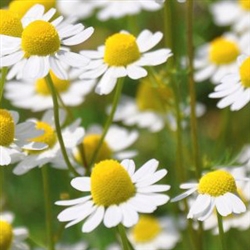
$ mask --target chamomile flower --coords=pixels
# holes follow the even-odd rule
[[[14,215],[10,212],[2,212],[4,213],[0,213],[0,226],[1,230],[0,245],[0,249],[4,250],[8,249],[9,250],[27,250],[31,249],[29,247],[24,241],[28,236],[28,230],[24,227],[15,227],[13,228],[12,224],[14,219]]]
[[[28,151],[26,153],[26,157],[15,166],[13,173],[17,175],[21,175],[36,167],[41,167],[46,164],[52,162],[57,158],[55,157],[63,158],[60,150],[60,146],[55,129],[53,114],[53,110],[47,110],[44,114],[41,120],[34,120],[37,128],[44,131],[44,134],[38,137],[32,139],[32,141],[37,142],[46,143],[48,146],[48,148],[40,152]],[[62,130],[62,134],[63,140],[65,144],[66,150],[70,151],[74,148],[81,142],[84,132],[83,128],[79,127],[80,119],[78,119],[68,126]],[[61,109],[60,116],[60,123],[63,124],[65,119],[65,113]]]
[[[120,127],[116,125],[111,125],[106,135],[96,159],[96,162],[112,158],[119,160],[132,157],[138,153],[134,150],[125,150],[129,147],[137,140],[139,133],[135,130],[130,131],[124,128]],[[97,147],[102,135],[102,128],[98,126],[91,126],[87,131],[83,139],[82,144],[84,149],[84,153],[87,163],[90,163],[94,153]],[[82,162],[80,154],[78,149],[76,149],[74,155],[77,161],[80,163]]]
[[[215,91],[208,96],[211,98],[223,98],[218,102],[217,107],[221,109],[230,106],[231,111],[237,111],[244,107],[250,100],[250,56],[244,55],[239,56],[237,61],[238,65],[238,72],[226,75],[221,79],[221,83],[215,87]]]
[[[8,165],[13,162],[22,157],[22,149],[31,150],[42,150],[48,146],[44,143],[36,142],[32,142],[31,139],[40,135],[44,132],[36,129],[35,123],[30,121],[24,122],[17,124],[19,119],[19,115],[17,112],[4,109],[0,109],[0,166]]]
[[[50,69],[54,72],[56,76],[62,79],[67,79],[68,77],[66,70],[64,68],[64,64],[74,67],[79,67],[87,64],[89,60],[83,56],[70,51],[68,47],[82,43],[92,35],[93,31],[92,27],[85,29],[82,24],[62,24],[63,17],[61,16],[51,21],[49,20],[55,15],[56,10],[52,8],[48,12],[44,13],[44,6],[40,5],[35,5],[28,11],[22,19],[23,29],[21,37],[17,37],[2,35],[0,35],[1,42],[0,59],[0,67],[12,67],[7,77],[9,79],[19,75],[22,77],[31,78],[43,78],[48,74]]]
[[[233,30],[237,32],[244,32],[248,30],[249,32],[250,28],[250,4],[249,0],[239,0],[235,1],[220,1],[215,3],[211,5],[211,11],[213,15],[215,23],[220,26],[225,26],[232,25]]]
[[[240,54],[245,53],[250,53],[250,36],[248,33],[240,38],[231,33],[228,33],[216,38],[210,42],[198,48],[197,52],[197,56],[195,59],[194,64],[196,71],[194,77],[197,82],[203,81],[209,79],[214,84],[218,84],[225,75],[229,74],[234,72],[237,65],[237,58]]]
[[[10,100],[13,106],[25,109],[30,109],[35,112],[49,109],[53,107],[53,103],[50,91],[47,86],[45,78],[34,80],[29,79],[21,81],[12,80],[6,83],[5,88],[5,98]],[[95,84],[95,79],[87,80],[64,80],[60,79],[50,71],[53,82],[55,88],[60,95],[63,102],[66,106],[77,106],[84,102],[85,97],[93,88]]]
[[[165,204],[169,200],[169,196],[159,193],[169,190],[170,185],[155,185],[155,183],[163,178],[168,172],[164,169],[156,171],[159,162],[153,159],[146,162],[139,170],[135,171],[135,164],[133,160],[126,159],[120,163],[114,160],[108,160],[102,161],[96,164],[93,169],[90,177],[79,177],[75,178],[71,181],[71,185],[76,189],[83,192],[90,192],[91,194],[78,199],[57,201],[55,205],[71,206],[60,213],[58,216],[59,221],[64,222],[69,222],[66,227],[74,225],[86,219],[82,227],[82,232],[91,232],[103,221],[104,225],[108,228],[114,227],[121,223],[126,227],[130,227],[136,224],[139,218],[138,213],[151,213],[156,210],[158,206]]]
[[[247,213],[238,214],[234,214],[227,216],[223,219],[223,227],[224,231],[228,231],[231,228],[235,228],[239,230],[247,230],[250,226],[250,209],[249,211],[250,205],[250,181],[246,181],[248,182],[239,182],[237,187],[238,193],[240,197],[245,204],[248,209],[249,210],[245,212]],[[206,230],[213,229],[213,233],[218,234],[219,232],[217,224],[217,216],[213,213],[204,223],[204,229]],[[236,167],[228,169],[227,169],[230,173],[234,175],[243,179],[247,178],[247,172],[245,167]]]
[[[96,8],[98,8],[97,14],[97,18],[102,21],[105,21],[112,18],[117,19],[123,17],[127,15],[135,15],[139,13],[143,10],[148,11],[156,11],[162,8],[163,5],[155,2],[154,0],[150,0],[144,1],[146,0],[128,1],[129,0],[122,1],[105,0],[101,1],[97,1],[95,2]]]
[[[47,11],[51,9],[56,7],[56,0],[28,0],[30,1],[24,0],[14,0],[10,2],[9,6],[9,10],[16,13],[21,17],[23,17],[28,10],[33,6],[37,4],[43,5],[45,7],[45,11]]]
[[[184,183],[179,187],[183,189],[188,189],[187,191],[171,200],[173,202],[178,201],[194,193],[194,192],[198,192],[198,196],[192,205],[188,214],[186,218],[197,219],[203,221],[209,218],[215,208],[219,214],[223,216],[227,216],[231,214],[240,214],[246,211],[246,206],[240,198],[237,192],[236,179],[227,171],[219,169],[208,173],[201,177],[198,183]],[[246,181],[243,178],[242,181]]]
[[[143,30],[137,38],[126,32],[117,33],[107,38],[104,46],[100,46],[97,51],[82,51],[82,53],[91,59],[91,61],[86,68],[83,69],[84,72],[79,77],[83,79],[96,78],[102,76],[96,88],[96,92],[101,95],[104,94],[109,94],[114,88],[118,78],[127,76],[132,79],[139,79],[146,76],[147,72],[142,66],[153,66],[165,63],[172,54],[170,49],[161,49],[151,52],[147,52],[159,43],[163,35],[160,31],[153,34],[150,30]]]

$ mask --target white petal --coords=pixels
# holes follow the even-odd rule
[[[71,185],[76,189],[80,191],[86,192],[84,191],[89,191],[91,190],[90,185],[91,181],[90,177],[78,177],[74,178],[71,182]]]
[[[211,197],[208,195],[206,194],[202,195],[204,194],[199,194],[195,201],[192,205],[190,209],[189,214],[190,215],[195,217],[196,215],[200,214],[205,210],[208,208],[211,203]]]
[[[229,203],[231,202],[228,202],[224,195],[220,196],[215,199],[215,205],[220,215],[221,214],[222,216],[226,216],[232,213],[232,204]]]
[[[69,200],[63,200],[55,202],[56,205],[64,206],[68,206],[75,205],[81,203],[85,203],[83,202],[87,201],[91,198],[90,194],[89,196],[87,196],[75,199]]]
[[[8,150],[6,150],[6,148],[2,146],[0,146],[0,166],[9,165],[11,162],[11,158],[9,154]]]
[[[135,169],[135,164],[133,160],[126,159],[122,161],[121,164],[127,171],[131,177],[134,173]]]
[[[38,79],[36,78],[41,78],[45,77],[45,75],[49,72],[45,72],[45,60],[43,60],[43,58],[39,56],[32,56],[28,58],[25,65],[24,66],[23,70],[23,74],[29,78]]]
[[[149,203],[146,199],[145,201],[145,197],[138,194],[136,194],[136,196],[130,199],[128,203],[130,204],[132,208],[138,212],[145,213],[151,213],[156,210],[157,206],[153,203]]]
[[[59,60],[63,60],[61,61],[73,67],[82,67],[86,65],[89,61],[89,59],[77,53],[75,53],[67,51],[62,51],[62,50],[57,53]]]
[[[104,225],[108,228],[114,227],[118,225],[121,222],[122,218],[122,213],[120,208],[116,205],[111,205],[106,209],[104,217]]]
[[[134,225],[138,222],[139,218],[138,214],[129,203],[129,200],[128,202],[120,204],[121,212],[122,210],[122,215],[123,219],[122,220],[122,224],[126,227],[130,227]]]
[[[97,207],[96,211],[89,217],[83,225],[82,228],[82,232],[86,233],[89,232],[93,231],[101,222],[102,221],[104,216],[104,212],[105,210],[103,206],[99,206],[101,207]]]
[[[246,211],[246,207],[242,200],[236,195],[231,193],[227,193],[225,196],[228,201],[232,203],[232,209],[233,213],[238,214],[242,213]]]
[[[108,75],[107,72],[106,72],[101,79],[96,88],[95,91],[97,94],[102,95],[104,94],[105,95],[110,93],[114,88],[116,84],[117,80],[116,78],[113,78]]]
[[[67,80],[68,78],[68,76],[66,72],[59,61],[59,60],[54,57],[49,57],[49,60],[51,68],[54,74],[60,79]]]
[[[185,198],[193,193],[197,190],[197,186],[194,187],[179,195],[172,199],[171,198],[171,202],[175,202]]]
[[[194,74],[194,77],[195,81],[200,82],[205,80],[212,76],[212,74],[213,74],[215,70],[215,66],[214,65],[210,65],[208,66],[207,66],[204,68],[198,71]]]
[[[137,188],[137,191],[141,193],[145,193],[160,192],[167,191],[171,188],[170,187],[169,185],[150,185],[152,186],[141,187]]]
[[[24,52],[22,51],[18,51],[14,53],[12,53],[12,54],[1,57],[0,58],[0,66],[3,67],[10,66],[17,63],[18,62],[23,58],[24,54]]]
[[[147,71],[143,68],[139,66],[133,65],[128,65],[127,67],[128,77],[130,77],[130,78],[135,80],[138,79],[142,78],[146,76],[147,76]]]

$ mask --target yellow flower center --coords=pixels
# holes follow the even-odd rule
[[[250,9],[250,0],[239,0],[240,6],[244,9],[249,11]]]
[[[105,160],[95,165],[91,174],[91,193],[95,204],[100,205],[107,207],[113,204],[117,204],[117,205],[126,201],[130,198],[134,196],[135,192],[135,188],[128,173],[117,161],[113,160]]]
[[[62,93],[67,91],[69,89],[70,85],[70,81],[66,80],[59,79],[53,72],[50,72],[50,73],[54,86],[56,89],[58,93]],[[50,95],[50,91],[48,87],[45,79],[43,78],[39,79],[38,79],[35,84],[35,89],[38,94],[46,96]]]
[[[205,175],[200,179],[198,188],[198,192],[201,194],[208,194],[211,196],[215,197],[223,195],[226,193],[230,192],[231,193],[235,193],[237,190],[236,184],[234,179],[232,175],[229,173],[223,170],[216,170]]]
[[[142,243],[148,242],[154,239],[160,233],[162,229],[160,225],[158,220],[152,216],[144,215],[142,216],[141,216],[137,224],[133,227],[132,232],[133,237],[135,241],[135,242]]]
[[[54,26],[48,22],[40,20],[38,20],[29,24],[24,30],[22,34],[22,40],[21,44],[22,48],[25,52],[27,58],[28,57],[33,55],[42,56],[46,56],[54,53],[58,51],[60,47],[60,41],[59,36]]]
[[[0,145],[3,146],[7,146],[11,144],[13,142],[14,138],[15,130],[15,126],[13,118],[10,113],[6,110],[2,109],[0,109]]]
[[[108,38],[107,39],[105,43],[105,49],[104,60],[108,65],[113,66],[125,66],[132,63],[140,58],[140,54],[138,46],[136,42],[136,38],[132,35],[128,34],[118,33],[113,35]]]
[[[241,65],[239,70],[240,74],[241,82],[244,87],[249,88],[250,88],[250,57],[248,57]]]
[[[240,52],[238,45],[234,42],[226,39],[224,38],[217,38],[211,42],[210,47],[209,55],[210,61],[218,65],[227,64],[229,64],[235,61]]]
[[[44,5],[45,9],[45,11],[47,11],[53,7],[55,7],[55,0],[28,0],[30,1],[24,0],[13,0],[9,5],[9,9],[14,12],[18,13],[20,17],[23,17],[26,12],[34,5],[36,4],[40,4]]]
[[[13,237],[13,233],[12,226],[6,221],[0,220],[0,249],[2,250],[6,250],[10,249],[10,248],[12,241]]]
[[[21,36],[23,29],[22,25],[21,20],[16,13],[14,13],[8,10],[0,9],[0,34],[4,35],[17,37],[21,37]]]
[[[148,77],[141,79],[141,82],[138,87],[136,95],[136,101],[138,108],[142,111],[147,110],[151,110],[160,112],[164,112],[166,107],[166,105],[172,97],[173,95],[171,89],[167,87],[168,86],[161,84],[156,85],[158,86],[153,86],[151,82],[149,81]]]
[[[36,129],[43,130],[44,132],[43,134],[37,137],[31,139],[33,140],[30,141],[43,143],[47,144],[51,149],[53,147],[57,140],[56,134],[53,128],[48,123],[40,121],[39,120],[36,124]],[[40,150],[39,152],[41,152]]]
[[[99,142],[101,137],[101,135],[95,134],[90,134],[86,136],[85,136],[83,140],[84,153],[86,158],[87,163],[90,163],[91,160]],[[97,157],[96,160],[96,162],[101,162],[99,161],[105,160],[110,158],[112,154],[112,152],[110,148],[106,142],[104,141],[102,144]],[[76,160],[80,163],[82,163],[81,156],[78,150],[77,153],[75,155]]]

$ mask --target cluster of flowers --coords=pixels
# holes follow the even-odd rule
[[[100,21],[136,14],[142,10],[155,11],[161,9],[163,5],[155,1],[67,1],[58,1],[56,9],[54,1],[34,5],[39,2],[13,0],[7,9],[0,9],[0,65],[1,71],[0,102],[4,91],[4,97],[9,100],[14,107],[30,110],[34,112],[45,111],[41,119],[31,118],[24,122],[18,124],[19,116],[18,112],[0,107],[0,166],[14,165],[13,174],[22,175],[36,167],[40,168],[48,164],[53,167],[69,171],[73,175],[71,185],[75,190],[91,193],[80,198],[55,201],[56,206],[69,206],[58,215],[58,221],[67,222],[66,228],[83,221],[82,232],[86,233],[94,231],[102,222],[108,229],[122,224],[127,228],[132,228],[128,233],[128,238],[137,249],[172,249],[180,238],[179,230],[185,223],[167,216],[160,218],[144,214],[151,214],[160,206],[166,204],[171,198],[163,192],[170,190],[170,185],[156,183],[168,175],[165,168],[158,169],[159,162],[153,158],[137,169],[132,159],[138,151],[127,149],[138,140],[139,132],[135,129],[129,130],[123,127],[113,124],[106,129],[95,125],[87,129],[82,127],[80,117],[68,125],[69,114],[66,107],[73,107],[82,104],[86,96],[94,89],[97,95],[109,95],[115,88],[115,97],[119,97],[123,81],[125,77],[135,80],[141,79],[136,99],[124,95],[118,106],[107,107],[107,112],[114,122],[121,122],[125,125],[146,128],[151,132],[158,132],[168,125],[171,130],[177,130],[174,114],[169,107],[174,103],[167,103],[173,96],[171,88],[161,83],[161,75],[149,74],[146,67],[162,65],[173,55],[169,47],[150,51],[162,41],[163,33],[144,30],[136,37],[127,31],[123,30],[108,37],[104,45],[100,46],[95,50],[72,51],[72,47],[86,42],[94,32],[94,27],[86,27],[81,23],[76,23],[77,19],[85,19],[95,13]],[[216,84],[215,92],[210,94],[210,98],[223,98],[218,104],[219,109],[230,106],[232,110],[240,110],[250,101],[250,6],[249,1],[242,0],[237,3],[225,2],[214,4],[211,9],[217,25],[232,25],[232,31],[215,39],[198,50],[194,64],[196,71],[194,79],[198,82],[211,78],[211,82]],[[191,195],[190,210],[187,217],[196,220],[204,221],[205,229],[212,229],[218,234],[216,218],[213,213],[215,209],[224,217],[233,214],[242,215],[227,218],[224,223],[227,230],[232,226],[244,230],[250,227],[249,215],[250,199],[250,183],[248,177],[250,170],[249,147],[246,147],[236,160],[242,165],[235,168],[217,167],[214,171],[204,174],[198,183],[184,183],[180,187],[188,190],[170,201],[175,202]],[[28,231],[23,228],[12,228],[13,214],[6,212],[0,214],[0,249],[30,249],[23,240],[28,237]],[[182,127],[186,126],[185,118],[190,114],[189,108],[184,102],[181,106],[183,117]],[[197,116],[202,116],[205,111],[204,105],[198,103],[196,107]],[[66,246],[71,249],[85,249],[86,243],[80,243],[76,246]],[[221,14],[228,10],[233,15],[229,16]],[[120,249],[120,246],[114,245],[109,249]],[[58,100],[62,107],[58,109]],[[64,249],[59,244],[57,249]],[[156,85],[152,86],[152,78]],[[199,193],[196,199],[194,193]]]

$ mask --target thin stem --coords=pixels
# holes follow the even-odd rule
[[[112,107],[109,117],[108,117],[104,127],[103,132],[96,149],[95,152],[94,152],[91,160],[89,166],[92,166],[96,159],[103,143],[106,135],[113,120],[114,115],[119,101],[122,90],[124,78],[119,78],[117,83],[116,86],[115,94],[114,95]]]
[[[126,233],[124,226],[120,223],[117,227],[118,228],[118,232],[121,238],[122,246],[123,250],[134,250],[133,246],[132,245],[128,239]]]
[[[71,172],[76,176],[80,176],[71,164],[69,159],[67,153],[63,139],[60,125],[59,112],[59,108],[58,104],[56,91],[51,77],[49,73],[45,78],[49,89],[52,95],[53,104],[54,116],[55,123],[58,140],[60,145],[62,154],[66,164],[70,172]]]
[[[194,70],[193,61],[194,57],[193,48],[193,35],[192,37],[193,31],[193,0],[187,0],[186,4],[187,8],[186,12],[187,34],[187,54],[189,62],[188,82],[189,84],[190,105],[191,111],[190,117],[191,127],[191,134],[193,149],[193,155],[196,174],[197,179],[199,179],[201,175],[201,168],[200,157],[198,141],[197,129],[196,108],[196,92],[194,78],[193,74]]]
[[[6,82],[6,77],[8,72],[8,68],[7,67],[3,67],[1,71],[2,77],[1,75],[0,88],[0,105],[1,107],[2,97],[4,88],[5,80]]]
[[[53,233],[52,220],[51,201],[49,184],[48,173],[48,168],[47,166],[43,166],[41,169],[42,173],[43,185],[44,194],[45,202],[46,223],[47,234],[48,248],[49,250],[53,250],[55,249],[54,244]]]
[[[217,218],[219,231],[219,235],[221,243],[222,250],[226,250],[227,248],[226,249],[225,237],[224,237],[225,235],[223,226],[223,222],[222,217],[217,210],[216,214],[217,212]]]
[[[0,204],[0,213],[3,212],[3,208],[4,194],[4,168],[5,168],[4,166],[0,166],[0,195],[1,199]]]

